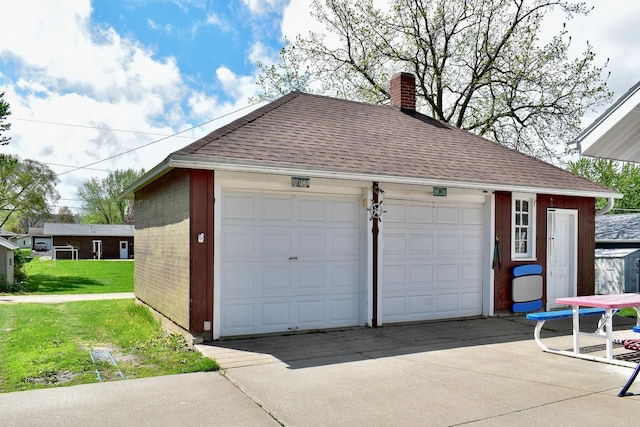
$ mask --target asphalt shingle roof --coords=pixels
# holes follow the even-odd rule
[[[595,233],[596,241],[611,240],[634,240],[640,242],[640,214],[636,213],[631,214],[626,214],[604,215],[596,217],[596,229]]]
[[[609,192],[613,191],[544,162],[411,110],[401,110],[389,106],[373,105],[316,95],[293,92],[213,132],[173,154],[207,161],[325,171],[453,181],[464,183],[495,184],[522,187],[561,189],[569,191]]]
[[[124,237],[134,237],[134,225],[118,224],[80,224],[58,223],[45,223],[43,233],[44,235],[65,236],[101,236]]]

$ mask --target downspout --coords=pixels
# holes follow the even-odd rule
[[[605,214],[609,212],[614,206],[615,200],[613,197],[609,197],[608,201],[606,206],[601,209],[596,211],[595,216],[600,216]]]

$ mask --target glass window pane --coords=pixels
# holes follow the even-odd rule
[[[525,226],[529,225],[528,218],[529,215],[524,213],[522,215],[522,225],[526,225]]]
[[[523,200],[522,203],[522,211],[528,212],[529,210],[529,202],[525,200]]]
[[[518,212],[521,210],[521,203],[520,205],[521,201],[520,200],[516,200],[515,203],[515,211]]]

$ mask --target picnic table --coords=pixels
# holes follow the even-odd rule
[[[613,355],[613,316],[620,308],[635,308],[638,316],[637,325],[640,325],[640,293],[625,293],[621,294],[596,295],[556,298],[556,303],[572,306],[573,334],[573,356],[593,360],[625,366],[633,367],[637,364],[622,360],[616,360]],[[605,312],[600,321],[597,329],[594,333],[580,332],[580,307],[603,308]],[[600,338],[605,340],[606,350],[605,358],[596,356],[583,354],[580,349],[580,336]]]

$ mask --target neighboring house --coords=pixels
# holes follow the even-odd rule
[[[607,249],[634,248],[640,248],[640,213],[633,213],[631,214],[613,214],[603,215],[596,217],[596,229],[595,234],[596,248]]]
[[[78,250],[78,258],[83,259],[128,259],[134,257],[134,225],[94,224],[47,223],[46,223],[43,230],[44,235],[49,235],[51,244],[50,250],[58,247],[71,246]],[[56,255],[58,259],[71,258],[71,252],[59,251]]]
[[[415,108],[415,81],[413,75],[400,73],[391,82],[391,106],[374,105],[293,92],[213,132],[171,155],[125,190],[129,197],[135,196],[136,230],[135,296],[196,340],[240,335],[443,319],[497,314],[511,309],[512,267],[529,263],[542,263],[547,307],[554,307],[556,296],[594,294],[594,269],[595,197],[620,197],[615,192],[546,163],[418,113]]]
[[[0,280],[3,279],[8,283],[13,283],[14,279],[14,251],[20,247],[18,245],[0,236]]]
[[[596,293],[603,294],[630,292],[638,292],[640,249],[640,214],[609,214],[596,217],[596,229],[595,238],[596,248],[595,259]]]

